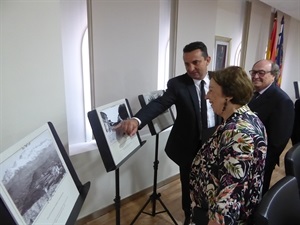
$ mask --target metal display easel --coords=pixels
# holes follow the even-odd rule
[[[155,215],[166,212],[170,217],[171,218],[175,225],[177,225],[177,223],[176,221],[161,199],[161,194],[159,193],[157,193],[157,174],[159,161],[158,158],[159,138],[159,134],[160,133],[156,134],[155,154],[155,159],[153,165],[154,171],[153,190],[152,194],[149,197],[149,198],[144,205],[140,210],[131,223],[131,225],[135,223],[135,222],[141,214],[142,213],[144,213],[150,215],[154,217]],[[143,211],[150,202],[152,203],[152,211],[151,213]],[[162,206],[165,209],[162,211],[157,211],[156,205],[156,201],[159,201]]]
[[[52,123],[48,122],[47,124],[59,149],[59,151],[69,171],[74,183],[76,186],[79,193],[71,211],[69,214],[67,219],[65,223],[67,225],[73,225],[76,223],[77,219],[90,188],[91,182],[89,181],[84,184],[83,185],[79,179],[79,178],[67,153]],[[13,213],[8,207],[3,198],[0,195],[0,220],[2,225],[16,225],[20,223],[15,219],[14,211]],[[52,215],[49,214],[50,219]],[[43,184],[43,182],[39,183]]]
[[[121,198],[120,195],[120,184],[119,171],[122,164],[124,163],[136,152],[144,145],[146,141],[142,141],[138,133],[138,131],[133,139],[127,140],[135,144],[131,145],[127,145],[131,147],[127,149],[127,155],[122,155],[123,159],[118,161],[118,163],[115,163],[114,154],[113,156],[112,151],[116,151],[113,144],[107,136],[110,130],[106,130],[105,122],[111,117],[115,117],[115,114],[111,115],[105,113],[108,108],[108,112],[112,113],[112,107],[118,114],[119,117],[125,111],[118,111],[121,109],[126,110],[125,112],[126,116],[132,116],[131,108],[127,99],[122,99],[99,107],[93,110],[88,112],[88,116],[93,132],[100,154],[107,172],[115,171],[115,194],[114,203],[116,214],[116,225],[120,225]],[[122,138],[126,140],[126,137],[122,137]],[[106,115],[103,117],[104,113]]]
[[[115,181],[116,195],[114,200],[115,204],[116,218],[116,225],[120,225],[120,206],[121,208],[120,199],[120,195],[119,178],[119,169],[118,167],[115,171]]]

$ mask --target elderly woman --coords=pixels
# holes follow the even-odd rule
[[[223,118],[224,123],[220,125],[212,136],[201,148],[194,159],[190,176],[190,191],[192,203],[193,220],[196,225],[232,225],[251,224],[251,216],[261,199],[261,193],[263,181],[263,175],[267,146],[265,127],[256,115],[251,111],[247,105],[252,96],[253,88],[251,81],[247,76],[246,72],[241,68],[236,66],[232,66],[213,73],[211,79],[208,92],[206,97],[210,102],[215,113]]]

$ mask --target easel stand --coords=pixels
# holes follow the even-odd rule
[[[115,175],[116,195],[114,200],[115,204],[116,216],[116,225],[120,225],[120,195],[119,178],[119,169],[118,167],[115,171]]]
[[[153,217],[158,214],[161,213],[167,212],[170,217],[174,223],[176,225],[177,225],[177,222],[176,221],[161,199],[161,194],[159,193],[157,193],[157,173],[159,161],[158,158],[159,138],[159,134],[156,134],[156,138],[155,155],[155,159],[153,164],[154,172],[153,191],[154,192],[150,195],[148,200],[147,201],[138,213],[134,219],[131,223],[131,225],[135,223],[136,219],[137,220],[141,213],[144,213],[153,216]],[[156,212],[156,203],[157,199],[163,207],[164,209],[165,210],[161,211]],[[151,201],[152,205],[152,213],[144,212],[144,210],[146,207]]]
[[[61,196],[66,195],[61,198],[54,203],[51,199],[46,205],[45,203],[44,209],[47,207],[48,213],[39,212],[40,220],[44,220],[38,222],[33,220],[37,218],[33,218],[32,220],[34,224],[53,224],[60,216],[64,217],[68,216],[64,222],[64,225],[74,225],[76,222],[79,214],[89,191],[91,183],[89,181],[84,184],[82,184],[64,147],[52,123],[49,122],[31,134],[27,136],[26,142],[21,140],[15,146],[24,146],[26,143],[30,143],[34,138],[39,139],[36,136],[46,132],[47,132],[49,128],[49,138],[53,137],[54,141],[57,145],[58,149],[57,154],[60,153],[63,159],[60,163],[64,161],[72,179],[78,191],[79,195],[72,194],[68,195],[67,193],[63,194],[58,194]],[[25,220],[22,222],[15,218],[22,216],[12,210],[8,207],[5,199],[0,196],[0,217],[1,225],[8,225],[29,224],[29,220],[27,223]],[[53,213],[53,209],[58,205],[66,205],[60,199],[77,198],[71,210],[66,211],[62,206],[60,214]],[[23,205],[26,205],[26,199],[32,199],[30,194],[34,192],[26,191],[26,187],[23,193],[27,195],[23,199],[19,199]],[[44,183],[48,183],[50,182],[39,181],[33,188],[37,191],[33,193],[43,192],[39,187],[44,185]],[[32,170],[27,172],[34,174],[36,172],[41,174],[42,173],[33,167],[27,166]],[[49,175],[49,178],[53,180],[56,179],[54,174]],[[53,164],[46,166],[46,169],[51,170]],[[19,181],[21,184],[25,178],[23,177]],[[57,198],[60,196],[54,194]],[[49,149],[44,148],[49,152]],[[42,153],[47,155],[47,152]],[[10,202],[13,202],[12,197]],[[57,194],[61,192],[56,191]],[[16,204],[13,206],[17,208]],[[36,181],[30,181],[33,183]],[[27,146],[31,146],[30,144]],[[1,153],[0,157],[2,157]],[[38,205],[39,203],[35,203]]]

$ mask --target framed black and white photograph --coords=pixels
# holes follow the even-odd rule
[[[148,124],[149,129],[152,135],[158,134],[159,133],[168,128],[172,126],[174,122],[174,115],[171,108],[170,108],[164,112],[154,119]],[[163,95],[164,91],[165,90],[159,90],[155,91],[149,92],[138,96],[138,98],[142,107],[143,107],[155,99]]]
[[[218,70],[223,69],[229,65],[229,61],[230,43],[231,39],[229,38],[217,36],[215,38],[215,42],[214,61],[214,70]]]
[[[0,187],[1,199],[12,216],[16,224],[38,225],[39,224],[67,224],[67,222],[79,195],[79,192],[62,155],[48,124],[45,125],[36,130],[0,154]]]
[[[131,137],[115,129],[116,126],[123,120],[131,118],[132,114],[127,99],[123,99],[98,107],[94,110],[88,112],[88,116],[98,148],[107,171],[111,171],[117,168],[141,146],[141,141],[138,133],[132,136]]]

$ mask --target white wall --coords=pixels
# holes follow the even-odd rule
[[[178,23],[177,30],[176,61],[176,65],[175,75],[180,75],[186,72],[184,65],[182,56],[183,48],[188,43],[196,41],[200,41],[204,42],[207,46],[209,55],[213,56],[214,40],[216,23],[217,11],[217,0],[205,1],[201,1],[188,0],[184,1],[179,1],[178,8]],[[211,65],[209,65],[209,69],[212,69]]]
[[[286,91],[289,96],[294,100],[296,99],[295,97],[295,93],[293,83],[293,81],[300,81],[300,25],[300,21],[294,19],[289,17],[290,16],[285,15],[285,20],[286,18],[289,22],[285,28],[286,29],[285,34],[284,44],[285,42],[284,53],[283,64],[282,79],[281,88]]]
[[[219,36],[231,39],[230,46],[229,60],[228,65],[237,65],[234,61],[236,55],[239,50],[241,42],[243,25],[244,21],[245,5],[246,0],[242,0],[238,1],[234,0],[229,0],[195,1],[189,0],[191,1],[179,1],[177,37],[178,43],[177,41],[176,76],[186,72],[182,60],[182,50],[185,45],[196,40],[202,41],[207,45],[208,53],[211,57],[212,60],[208,68],[211,69],[214,62],[214,56],[215,36]]]
[[[106,1],[100,1],[94,0],[92,3],[92,31],[94,59],[94,77],[95,107],[100,106],[126,97],[130,102],[133,113],[140,109],[140,105],[137,98],[139,94],[156,90],[157,85],[159,29],[160,1],[154,1],[143,0],[135,1],[120,1],[116,0]]]
[[[61,40],[60,1],[0,1],[1,45],[0,64],[1,88],[0,107],[1,111],[0,118],[0,123],[1,127],[0,134],[1,138],[0,145],[0,151],[2,152],[10,146],[47,122],[51,121],[57,129],[63,143],[67,144],[67,129],[64,80]]]
[[[248,39],[246,47],[245,45],[246,51],[245,68],[247,72],[251,69],[253,64],[257,61],[265,57],[266,47],[268,43],[271,20],[271,7],[259,1],[252,1],[251,11],[250,18],[249,17],[250,23],[248,33]]]
[[[218,1],[217,10],[217,18],[215,31],[215,35],[231,39],[230,44],[229,60],[228,63],[230,65],[235,65],[240,66],[239,62],[236,62],[240,53],[241,44],[242,38],[242,33],[244,22],[245,14],[246,0],[241,0],[239,1],[233,0]]]

